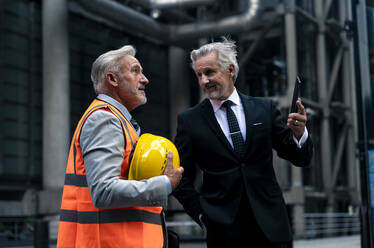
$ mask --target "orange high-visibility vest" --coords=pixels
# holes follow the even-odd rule
[[[121,247],[130,248],[163,247],[164,241],[161,212],[163,207],[138,207],[107,209],[98,209],[93,204],[86,179],[86,174],[82,150],[79,143],[79,138],[83,124],[94,111],[101,110],[107,111],[115,115],[121,122],[126,143],[123,162],[121,166],[121,178],[126,179],[129,165],[129,157],[134,144],[138,140],[138,136],[133,128],[122,114],[113,106],[103,101],[95,99],[88,108],[79,122],[74,134],[70,148],[65,177],[65,182],[63,190],[57,245],[58,248],[68,248],[72,247],[83,248],[112,248]]]

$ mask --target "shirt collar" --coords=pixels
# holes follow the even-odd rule
[[[126,107],[113,98],[105,94],[99,94],[97,97],[97,99],[101,100],[108,103],[112,105],[121,112],[124,117],[129,121],[131,120],[132,116]]]
[[[220,109],[224,101],[231,100],[234,104],[235,105],[240,105],[240,98],[237,91],[235,87],[231,95],[226,99],[221,101],[222,100],[213,100],[209,99],[210,103],[211,102],[213,109],[215,113]]]

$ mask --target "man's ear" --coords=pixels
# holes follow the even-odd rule
[[[229,71],[232,78],[234,77],[235,73],[235,68],[233,64],[230,64],[228,68]]]
[[[114,87],[117,87],[119,82],[118,78],[116,74],[112,72],[108,72],[105,77],[106,81]]]

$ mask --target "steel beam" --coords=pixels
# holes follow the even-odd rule
[[[335,153],[333,170],[331,182],[330,187],[330,194],[333,192],[336,185],[336,183],[339,171],[342,166],[342,163],[343,153],[345,145],[349,127],[348,123],[345,123],[345,124],[342,131],[339,136],[339,139],[336,151],[333,153]]]
[[[347,137],[345,158],[347,169],[347,175],[348,187],[353,190],[350,191],[352,206],[358,206],[360,201],[359,184],[359,162],[356,156],[356,146],[358,138],[357,110],[356,81],[354,59],[354,49],[352,40],[347,40],[347,36],[346,33],[342,33],[342,40],[346,40],[346,48],[343,57],[342,70],[343,100],[346,105],[349,106],[349,110],[345,112],[346,121],[349,123],[349,127]],[[345,0],[344,3],[339,5],[339,11],[340,21],[342,24],[347,20],[352,20],[352,4],[350,0]]]
[[[296,20],[295,16],[296,8],[296,0],[290,0],[288,6],[285,6],[285,29],[286,49],[287,71],[288,88],[287,93],[287,98],[291,99],[298,70],[296,28]],[[302,187],[302,172],[300,168],[293,166],[291,168],[292,187],[291,192],[299,192],[297,199],[295,201],[300,203],[293,204],[293,219],[297,220],[299,221],[294,222],[294,235],[298,237],[302,237],[305,233],[304,212],[304,195]]]
[[[68,29],[67,4],[67,0],[43,0],[42,5],[43,59],[43,188],[47,190],[59,190],[63,187],[70,132],[70,114],[69,69]]]
[[[335,57],[332,69],[331,74],[328,85],[329,87],[328,93],[327,104],[330,104],[332,99],[333,94],[336,87],[339,70],[341,66],[344,48],[344,44],[342,44],[339,49]]]
[[[318,88],[319,101],[324,105],[322,113],[323,115],[321,121],[321,130],[320,137],[321,143],[319,144],[321,148],[321,162],[322,174],[324,189],[328,192],[330,187],[332,158],[331,157],[332,153],[331,140],[330,113],[328,102],[327,103],[328,98],[327,91],[328,87],[327,82],[327,70],[328,66],[326,62],[326,53],[327,55],[326,47],[325,34],[326,28],[324,16],[324,0],[315,0],[315,13],[319,23],[318,27],[318,31],[316,39],[316,49]],[[327,212],[332,211],[332,203],[330,200],[327,207]]]

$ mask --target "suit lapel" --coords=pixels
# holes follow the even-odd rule
[[[208,125],[214,132],[222,143],[227,147],[234,156],[238,157],[238,156],[233,149],[231,145],[224,134],[214,114],[213,108],[211,104],[208,99],[206,99],[202,102],[201,106],[200,111],[201,109],[201,114],[206,121],[207,121]]]
[[[243,106],[243,110],[245,115],[246,128],[246,132],[245,149],[247,155],[248,153],[248,148],[250,147],[252,139],[253,128],[251,123],[253,123],[253,119],[252,119],[254,115],[253,114],[256,110],[254,106],[253,105],[253,101],[251,101],[250,97],[247,96],[239,92],[238,93],[239,95]]]

